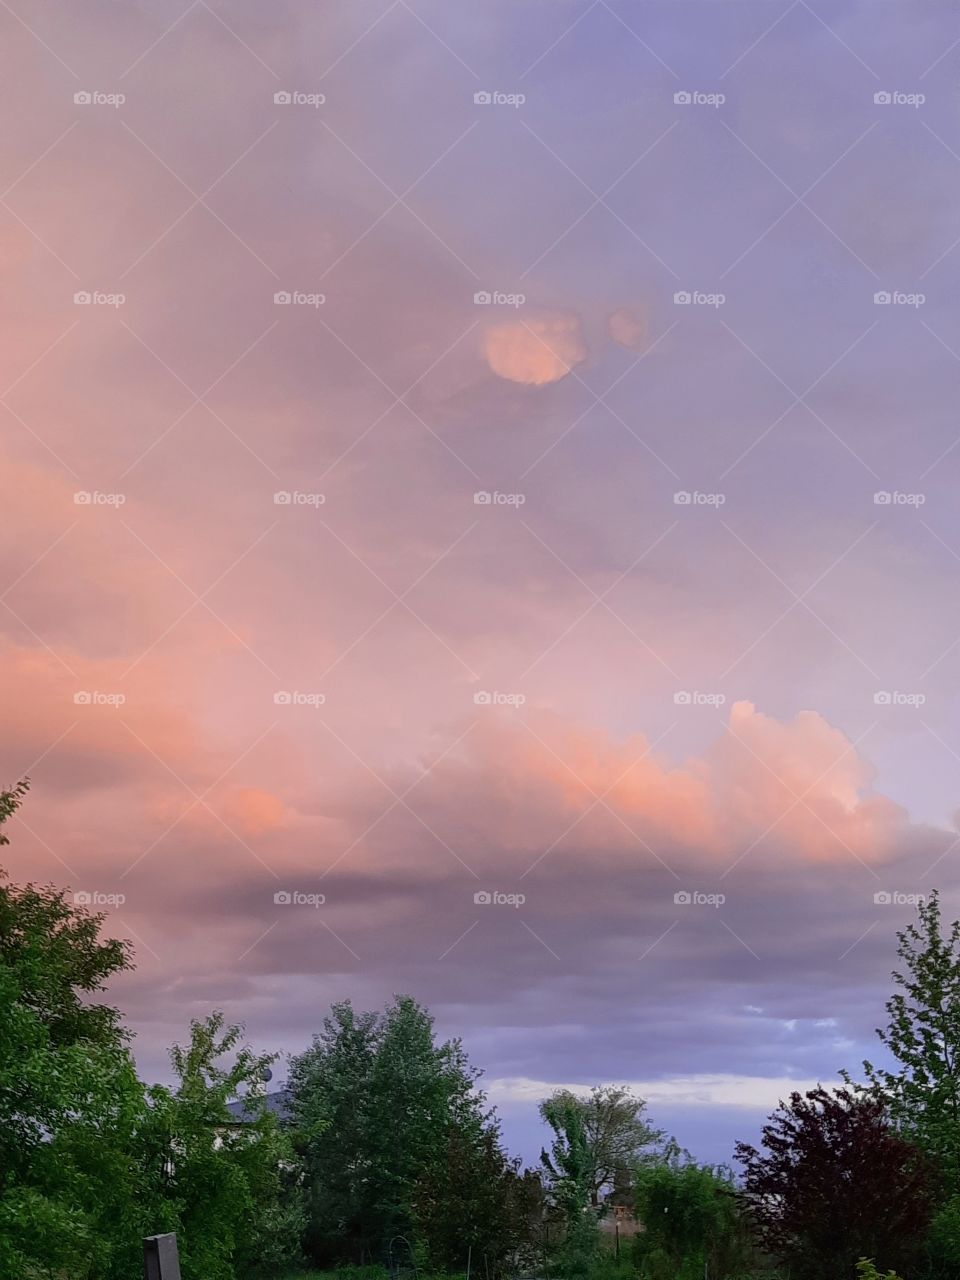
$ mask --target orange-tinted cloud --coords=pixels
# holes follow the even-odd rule
[[[579,318],[571,314],[559,313],[536,318],[507,321],[489,328],[484,337],[484,352],[491,370],[500,377],[511,381],[538,386],[559,381],[587,357],[588,352],[581,330]]]
[[[906,828],[906,812],[887,798],[871,792],[872,770],[843,734],[814,712],[803,712],[786,724],[759,712],[747,701],[732,706],[727,726],[703,755],[674,766],[641,735],[619,742],[606,732],[543,716],[532,716],[529,728],[501,721],[475,731],[469,752],[459,760],[443,762],[418,789],[418,805],[425,805],[432,825],[487,857],[517,863],[519,855],[556,845],[557,851],[591,850],[591,857],[633,855],[646,844],[670,860],[691,858],[722,869],[749,849],[754,861],[816,863],[844,861],[883,862],[896,851]]]
[[[647,313],[637,308],[621,307],[607,317],[607,332],[611,339],[620,345],[630,349],[639,349],[645,345],[649,326]]]

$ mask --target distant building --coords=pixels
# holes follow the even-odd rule
[[[635,1215],[631,1207],[623,1204],[611,1204],[608,1198],[605,1206],[606,1211],[599,1219],[599,1229],[602,1234],[612,1236],[618,1235],[621,1239],[635,1236],[640,1229]]]
[[[266,1094],[263,1100],[267,1111],[277,1117],[279,1124],[286,1124],[291,1118],[291,1096],[289,1090],[281,1089],[270,1093]],[[227,1108],[237,1125],[251,1123],[254,1116],[247,1099],[240,1099],[228,1104]]]

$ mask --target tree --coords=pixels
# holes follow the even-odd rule
[[[105,919],[69,902],[62,889],[11,886],[0,879],[0,1280],[125,1280],[141,1272],[143,1236],[168,1229],[179,1232],[184,1280],[248,1280],[263,1266],[282,1266],[290,1257],[286,1242],[298,1236],[297,1201],[283,1184],[291,1166],[288,1149],[261,1105],[263,1059],[240,1045],[241,1029],[226,1026],[221,1015],[193,1025],[189,1049],[172,1051],[179,1082],[177,1089],[147,1088],[138,1080],[118,1011],[93,999],[110,977],[131,967],[127,945],[99,936]],[[248,1125],[232,1127],[226,1100],[240,1088],[248,1088]],[[27,787],[0,792],[0,823],[15,811]],[[219,1066],[225,1053],[233,1064]]]
[[[136,1145],[145,1115],[143,1089],[136,1076],[116,1010],[89,1000],[111,976],[131,966],[125,945],[98,937],[104,919],[69,904],[64,893],[51,887],[9,886],[0,871],[0,1278],[75,1274],[80,1258],[88,1274],[110,1278],[135,1273],[140,1236],[155,1228],[148,1220],[149,1208],[138,1196]],[[0,824],[16,812],[28,786],[24,783],[0,794]],[[0,845],[9,841],[0,830]]]
[[[541,1103],[540,1114],[554,1132],[550,1153],[542,1149],[541,1158],[553,1202],[565,1222],[570,1223],[581,1217],[591,1202],[593,1187],[593,1159],[588,1143],[583,1106],[580,1099],[565,1091],[559,1091]]]
[[[795,1280],[821,1280],[823,1275],[852,1276],[858,1258],[874,1258],[881,1267],[910,1268],[919,1253],[934,1205],[935,1171],[923,1153],[892,1128],[881,1098],[846,1088],[829,1091],[819,1086],[803,1095],[795,1091],[772,1115],[762,1134],[763,1153],[746,1143],[737,1145],[737,1158],[745,1165],[744,1192],[765,1247],[788,1263]]]
[[[540,1106],[541,1116],[554,1128],[552,1117],[575,1111],[579,1114],[587,1162],[586,1179],[590,1204],[596,1208],[601,1204],[601,1192],[610,1190],[619,1182],[630,1182],[638,1164],[650,1158],[665,1136],[663,1132],[652,1127],[645,1118],[646,1102],[624,1087],[608,1085],[592,1087],[588,1097],[580,1097],[566,1090],[557,1091]]]
[[[106,915],[87,912],[68,902],[64,892],[51,886],[10,886],[5,883],[5,874],[0,868],[0,964],[17,986],[19,1004],[35,1014],[49,1033],[51,1046],[68,1046],[82,1042],[112,1047],[125,1037],[116,1008],[90,1001],[89,997],[102,991],[110,978],[132,968],[129,943],[99,937]],[[0,792],[0,825],[18,809],[29,787],[24,781],[11,790]],[[8,844],[8,837],[0,830],[0,844]]]
[[[636,1183],[636,1212],[645,1229],[635,1240],[642,1276],[651,1280],[702,1280],[705,1274],[714,1280],[747,1272],[751,1260],[750,1231],[729,1171],[721,1167],[700,1166],[674,1149],[666,1160],[639,1167]]]
[[[373,1202],[369,1187],[370,1154],[367,1143],[367,1113],[377,1032],[377,1014],[356,1014],[349,1001],[333,1005],[322,1029],[305,1052],[291,1060],[288,1081],[295,1145],[304,1165],[307,1222],[304,1246],[318,1263],[341,1258],[362,1262],[371,1237]]]
[[[428,1170],[419,1181],[414,1204],[416,1220],[426,1239],[431,1263],[444,1271],[462,1271],[469,1250],[478,1271],[497,1276],[530,1258],[534,1223],[528,1219],[530,1186],[519,1174],[519,1160],[510,1160],[503,1150],[497,1125],[488,1123],[475,1133],[455,1124],[448,1129],[446,1150],[441,1168]]]
[[[562,1276],[577,1277],[587,1276],[594,1267],[599,1250],[598,1215],[591,1210],[594,1163],[588,1141],[583,1102],[567,1091],[559,1091],[540,1105],[541,1115],[555,1133],[550,1153],[542,1149],[541,1162],[547,1177],[548,1195],[563,1232],[560,1245],[554,1261],[557,1270]]]
[[[149,1156],[146,1168],[150,1188],[164,1204],[167,1220],[175,1223],[181,1242],[181,1261],[185,1280],[234,1280],[236,1275],[275,1275],[277,1269],[297,1259],[303,1220],[296,1179],[292,1177],[292,1148],[265,1105],[264,1076],[277,1055],[258,1055],[242,1043],[242,1027],[227,1024],[222,1013],[216,1012],[205,1019],[192,1021],[189,1045],[172,1047],[171,1060],[179,1082],[173,1090],[158,1085],[149,1090],[149,1120],[141,1149]],[[242,1092],[244,1121],[236,1122],[227,1104]]]
[[[960,1196],[960,922],[954,922],[945,936],[942,929],[939,896],[935,891],[919,909],[919,921],[898,934],[898,953],[905,971],[892,974],[898,989],[887,1002],[888,1027],[876,1032],[899,1066],[892,1071],[864,1063],[869,1081],[884,1099],[892,1118],[940,1164],[946,1196]]]
[[[389,1240],[399,1235],[410,1241],[424,1263],[462,1268],[471,1245],[486,1253],[492,1267],[512,1250],[507,1202],[513,1174],[501,1148],[496,1122],[476,1084],[479,1073],[471,1067],[458,1040],[437,1044],[431,1015],[410,997],[398,996],[381,1015],[356,1013],[348,1001],[334,1006],[307,1052],[292,1060],[289,1079],[296,1145],[305,1163],[308,1208],[307,1250],[317,1264],[385,1260]]]

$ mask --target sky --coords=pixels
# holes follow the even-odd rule
[[[0,782],[33,781],[3,857],[11,878],[63,885],[133,943],[137,969],[113,983],[147,1077],[167,1077],[166,1047],[213,1007],[242,1022],[256,1047],[285,1054],[304,1048],[334,999],[376,1008],[398,991],[415,994],[482,1067],[511,1149],[534,1160],[543,1141],[535,1106],[554,1086],[628,1082],[698,1159],[726,1161],[784,1095],[877,1056],[898,931],[935,887],[958,915],[960,571],[960,313],[960,14],[932,0],[333,0],[320,6],[265,0],[86,0],[82,7],[13,0],[1,6],[0,232],[4,333],[0,348],[0,707]]]

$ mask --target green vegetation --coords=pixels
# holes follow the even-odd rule
[[[621,1087],[598,1086],[585,1096],[559,1090],[540,1105],[552,1139],[537,1169],[524,1169],[504,1151],[499,1123],[458,1040],[438,1042],[430,1013],[409,996],[398,996],[381,1012],[357,1012],[349,1002],[335,1003],[309,1047],[289,1063],[289,1119],[280,1124],[264,1102],[269,1058],[255,1052],[218,1011],[191,1024],[186,1044],[172,1048],[173,1086],[146,1086],[137,1077],[120,1013],[101,999],[107,981],[131,967],[127,945],[100,937],[104,918],[77,907],[56,887],[12,886],[0,875],[0,1280],[132,1280],[140,1274],[141,1238],[160,1231],[177,1232],[184,1280],[469,1280],[702,1280],[954,1280],[960,1273],[960,923],[944,929],[936,894],[902,935],[887,1028],[879,1033],[894,1065],[883,1070],[865,1062],[863,1082],[793,1094],[769,1118],[758,1147],[738,1144],[742,1175],[697,1163],[648,1122],[645,1102]],[[27,792],[25,784],[0,794],[0,824],[15,812]],[[229,1106],[243,1099],[242,1123]]]

